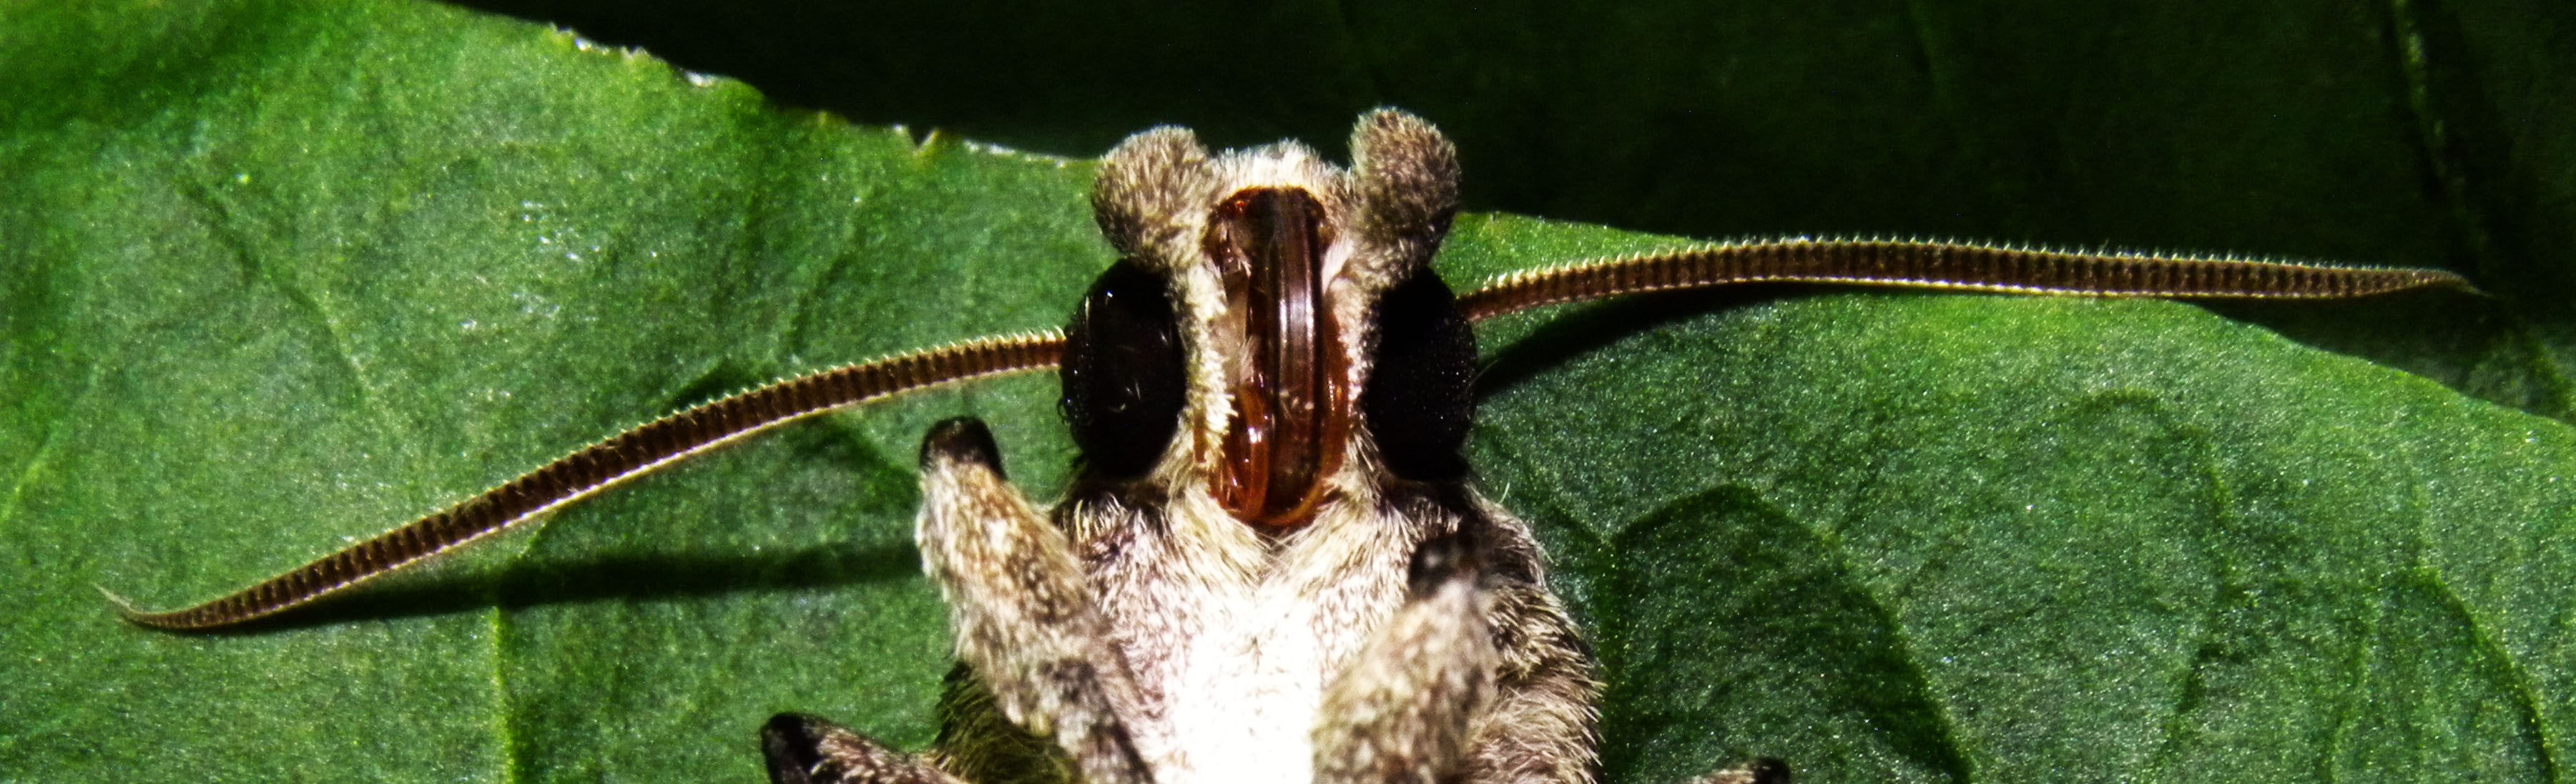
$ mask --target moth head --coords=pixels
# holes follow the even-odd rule
[[[1312,519],[1318,507],[1388,478],[1418,481],[1454,480],[1465,472],[1457,453],[1472,412],[1473,337],[1447,286],[1428,267],[1455,213],[1457,170],[1453,146],[1426,122],[1398,111],[1382,110],[1363,115],[1352,137],[1353,167],[1344,171],[1294,141],[1212,155],[1187,129],[1159,128],[1132,136],[1104,158],[1092,193],[1096,219],[1122,258],[1095,281],[1069,327],[1061,406],[1094,480],[1143,484],[1168,493],[1205,493],[1235,518],[1257,525],[1293,527]]]

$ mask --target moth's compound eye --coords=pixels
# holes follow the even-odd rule
[[[1459,453],[1474,413],[1475,344],[1471,326],[1446,284],[1426,267],[1382,295],[1373,314],[1375,341],[1368,379],[1360,397],[1361,414],[1387,469],[1399,477],[1423,481],[1455,480],[1464,476],[1467,468]]]
[[[1066,331],[1066,346],[1060,370],[1062,395],[1058,407],[1090,467],[1101,475],[1122,478],[1140,477],[1158,461],[1178,428],[1185,387],[1183,357],[1176,315],[1164,280],[1131,261],[1122,260],[1101,274],[1086,294]]]

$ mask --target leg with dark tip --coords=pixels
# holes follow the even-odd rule
[[[956,417],[938,422],[926,433],[919,451],[918,464],[925,472],[944,461],[975,465],[990,472],[996,480],[1008,481],[1002,466],[998,445],[987,426],[975,417]]]
[[[785,713],[773,717],[762,729],[762,747],[770,779],[775,784],[964,784],[942,771],[923,755],[903,754],[828,721],[810,715]]]
[[[1497,660],[1472,538],[1451,533],[1422,544],[1413,560],[1410,578],[1412,596],[1327,686],[1319,725],[1313,733],[1315,782],[1347,783],[1460,781],[1467,767],[1475,719],[1492,698]]]
[[[1109,641],[1107,622],[1097,608],[1072,544],[1033,504],[1003,480],[998,452],[988,430],[975,419],[940,422],[925,438],[921,454],[924,503],[915,529],[926,569],[949,606],[957,654],[988,690],[1003,716],[1035,735],[1051,738],[1073,760],[1085,781],[1103,784],[1151,780],[1126,719],[1141,710],[1142,701],[1122,654]]]
[[[1714,772],[1694,780],[1689,784],[1789,784],[1792,780],[1790,768],[1781,759],[1763,758],[1742,766]]]

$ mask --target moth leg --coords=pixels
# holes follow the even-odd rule
[[[789,713],[775,715],[762,730],[762,749],[772,784],[966,784],[941,770],[928,755],[904,754],[828,721],[808,715]]]
[[[921,452],[924,499],[916,531],[926,570],[949,605],[957,655],[988,690],[1004,717],[1032,733],[1051,739],[1068,754],[1086,782],[1150,782],[1151,776],[1122,717],[1136,715],[1142,701],[1121,652],[1108,642],[1108,626],[1096,606],[1069,540],[1005,480],[992,436],[979,420],[961,418],[939,423],[926,435]]]
[[[1525,523],[1490,505],[1473,501],[1448,505],[1461,516],[1460,530],[1479,532],[1484,545],[1479,549],[1487,626],[1492,630],[1497,659],[1495,698],[1476,717],[1466,779],[1481,784],[1597,781],[1600,777],[1597,754],[1600,743],[1597,709],[1601,691],[1590,646],[1555,594],[1547,589],[1543,558]],[[1688,784],[1788,784],[1788,766],[1768,759],[1703,775]]]
[[[1496,650],[1495,697],[1474,719],[1467,779],[1484,784],[1597,781],[1599,777],[1597,750],[1600,744],[1597,709],[1601,690],[1590,645],[1547,585],[1542,555],[1525,524],[1497,508],[1472,500],[1443,503],[1459,520],[1459,530],[1476,532],[1484,616]]]
[[[1788,784],[1792,779],[1790,768],[1780,760],[1764,758],[1738,767],[1717,771],[1692,780],[1688,784]]]
[[[1486,593],[1480,582],[1470,537],[1453,534],[1427,541],[1414,556],[1410,597],[1326,687],[1318,726],[1312,734],[1317,783],[1400,782],[1459,781],[1467,766],[1474,717],[1492,699],[1497,656],[1486,620]]]

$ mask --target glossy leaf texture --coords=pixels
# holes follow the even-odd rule
[[[541,27],[432,5],[384,2],[21,7],[0,14],[0,269],[1,576],[19,596],[0,617],[0,773],[13,780],[759,780],[754,728],[772,711],[816,711],[910,746],[926,742],[945,655],[943,617],[909,544],[915,440],[934,419],[972,412],[993,422],[1017,481],[1046,497],[1070,460],[1046,378],[1022,378],[841,415],[715,454],[346,601],[241,633],[172,636],[122,625],[94,588],[161,606],[207,597],[388,527],[650,416],[779,375],[982,334],[1055,326],[1107,255],[1084,210],[1089,165],[779,109],[748,88]],[[1647,299],[1513,317],[1487,333],[1489,402],[1472,451],[1490,495],[1538,522],[1607,662],[1610,779],[1673,782],[1750,753],[1786,757],[1816,780],[2304,779],[2547,780],[2564,767],[2576,688],[2570,429],[2184,304],[1799,291]],[[1674,245],[1680,240],[1522,218],[1470,215],[1440,263],[1455,281],[1553,260]],[[2304,309],[2302,321],[2369,320],[2403,303]]]

